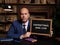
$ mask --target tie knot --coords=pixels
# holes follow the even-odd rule
[[[25,26],[27,25],[22,25]]]
[[[23,27],[24,29],[26,25],[24,23]]]

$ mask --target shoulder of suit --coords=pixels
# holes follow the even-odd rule
[[[16,20],[11,24],[20,24],[22,22],[20,20]]]

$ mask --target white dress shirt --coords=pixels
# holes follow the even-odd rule
[[[26,32],[27,30],[27,26],[28,28],[29,19],[26,23],[22,23],[22,28],[24,28],[23,25],[25,25]],[[22,36],[21,34],[20,39],[22,39],[23,35]]]
[[[29,19],[26,23],[22,23],[22,28],[24,28],[23,25],[25,25],[26,32],[27,30]]]

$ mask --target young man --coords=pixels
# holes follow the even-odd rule
[[[19,17],[20,15],[20,20],[14,21],[11,26],[8,32],[8,33],[7,37],[12,38],[17,40],[18,38],[18,40],[21,39],[25,38],[30,37],[31,34],[32,33],[28,32],[30,28],[30,24],[29,20],[30,16],[29,11],[27,8],[23,8],[20,10],[20,14]],[[23,30],[24,27],[22,26],[25,25],[25,30]],[[25,31],[25,32],[24,33],[24,31]]]

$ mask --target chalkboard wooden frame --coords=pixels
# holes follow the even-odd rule
[[[48,36],[50,37],[51,36],[52,26],[52,19],[43,19],[35,18],[31,18],[30,23],[30,32],[33,34],[39,35]],[[45,34],[47,33],[39,33],[34,31],[33,33],[32,31],[33,27],[32,26],[34,20],[36,21],[34,22],[41,21],[48,21],[49,23],[49,33]]]

